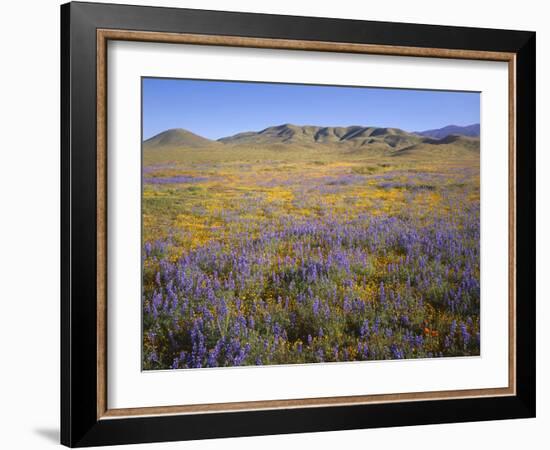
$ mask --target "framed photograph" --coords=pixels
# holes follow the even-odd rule
[[[535,417],[535,32],[516,31],[69,2],[61,7],[62,110],[62,316],[61,441],[70,447]]]

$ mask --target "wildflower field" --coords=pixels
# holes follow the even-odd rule
[[[203,148],[167,148],[143,151],[143,299],[143,369],[166,369],[444,357],[480,355],[479,152],[457,150],[450,146],[431,151],[407,152],[362,151],[328,145],[263,147],[215,145]]]

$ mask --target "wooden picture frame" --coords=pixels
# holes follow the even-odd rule
[[[61,442],[69,446],[84,446],[334,430],[452,422],[535,417],[535,42],[535,33],[529,32],[359,21],[85,3],[76,2],[61,6],[61,75],[62,154],[61,305]],[[507,62],[509,70],[509,288],[509,382],[506,388],[263,401],[118,409],[110,409],[107,404],[107,251],[107,105],[107,43],[111,40],[314,51],[497,61]]]

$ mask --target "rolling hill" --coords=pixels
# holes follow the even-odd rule
[[[207,147],[218,144],[217,142],[203,137],[181,128],[176,129],[170,129],[162,132],[144,141],[144,149],[152,149],[166,147],[177,147],[196,148]]]
[[[463,126],[449,125],[442,128],[423,131],[414,133],[422,136],[429,137],[437,139],[441,139],[445,138],[450,135],[457,135],[473,137],[480,137],[480,124],[473,124],[468,126]]]
[[[311,146],[321,144],[331,144],[346,145],[352,147],[377,144],[388,148],[401,148],[421,142],[422,138],[396,128],[384,128],[355,126],[341,127],[300,126],[289,124],[286,124],[267,128],[258,132],[251,132],[241,133],[220,139],[219,142],[231,145],[238,145],[269,146],[275,144],[290,144],[302,146]]]
[[[424,157],[428,158],[433,157],[440,157],[444,156],[450,158],[455,158],[479,156],[480,146],[479,138],[455,135],[449,135],[442,139],[435,139],[427,138],[420,143],[400,149],[392,154],[395,156],[407,156]]]
[[[480,144],[479,137],[470,135],[475,133],[475,129],[479,130],[479,125],[464,127],[447,126],[441,129],[422,132],[427,134],[412,133],[396,128],[352,126],[342,127],[302,126],[286,124],[266,128],[260,131],[249,131],[222,138],[216,141],[208,139],[183,129],[170,129],[156,135],[143,142],[145,152],[150,155],[157,155],[154,159],[178,159],[178,154],[183,151],[202,150],[216,150],[216,152],[250,151],[254,150],[291,152],[295,150],[302,150],[330,152],[338,151],[358,156],[416,156],[428,159],[432,155],[436,157],[471,158],[479,154]],[[453,130],[459,133],[448,133]]]

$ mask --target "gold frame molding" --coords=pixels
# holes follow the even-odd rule
[[[239,37],[231,36],[167,33],[108,29],[97,29],[97,354],[97,420],[142,416],[209,413],[335,406],[412,401],[508,396],[516,395],[516,238],[515,234],[516,214],[516,147],[515,140],[516,118],[516,57],[515,53],[379,45]],[[509,340],[508,344],[509,354],[508,387],[498,388],[352,396],[222,403],[191,405],[157,406],[134,408],[108,409],[107,401],[107,218],[107,44],[109,40],[167,43],[313,51],[372,54],[399,56],[483,60],[507,62],[509,75],[509,202],[509,233],[508,237],[509,253]]]

